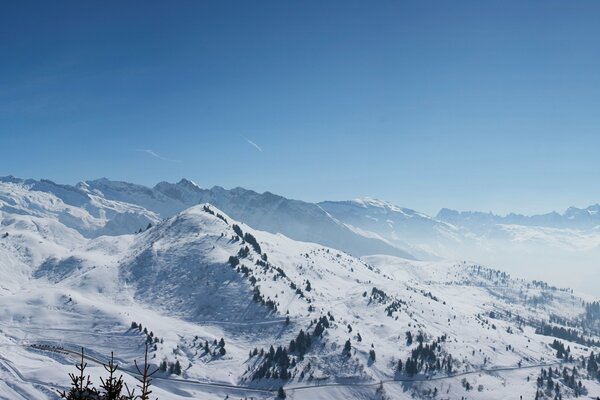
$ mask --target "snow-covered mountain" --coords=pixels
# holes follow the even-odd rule
[[[24,180],[11,177],[2,177],[0,181],[0,213],[10,215],[30,215],[38,217],[51,219],[76,230],[86,237],[96,237],[102,235],[116,235],[130,233],[151,223],[157,223],[160,219],[159,215],[147,209],[137,205],[107,198],[84,183],[74,186],[62,185],[46,180]]]
[[[342,251],[255,229],[211,204],[196,205],[161,220],[156,207],[147,218],[154,223],[139,233],[97,236],[90,227],[104,227],[110,210],[120,210],[145,189],[127,186],[108,195],[95,183],[80,184],[77,191],[105,199],[94,210],[88,201],[64,200],[52,191],[38,191],[23,182],[4,182],[0,227],[0,399],[56,399],[55,389],[66,386],[79,346],[85,347],[92,380],[97,384],[104,371],[101,365],[114,349],[127,382],[134,382],[133,361],[140,358],[145,342],[150,344],[151,363],[162,368],[154,380],[154,395],[160,399],[274,398],[281,385],[291,399],[377,398],[381,399],[452,398],[504,399],[513,396],[552,398],[558,390],[562,398],[600,395],[600,387],[593,367],[600,342],[600,313],[595,299],[537,281],[527,281],[474,263],[446,261],[415,261],[383,254],[357,259]],[[162,191],[144,195],[144,214],[153,200],[158,208]]]
[[[373,254],[386,254],[409,258],[414,258],[408,252],[381,239],[365,237],[353,231],[333,218],[316,204],[287,199],[268,192],[261,194],[241,188],[226,190],[220,187],[203,189],[185,178],[175,184],[162,182],[151,188],[140,185],[103,179],[82,182],[75,186],[62,185],[47,181],[23,180],[11,177],[0,178],[0,195],[6,197],[6,202],[0,197],[0,209],[12,210],[14,199],[9,199],[13,190],[18,190],[22,193],[46,193],[54,195],[62,208],[44,211],[46,215],[52,214],[57,219],[78,230],[87,237],[95,237],[105,234],[116,234],[131,233],[163,218],[167,218],[194,205],[205,203],[213,204],[239,220],[245,221],[258,229],[274,233],[281,233],[293,239],[318,243],[340,249],[357,256]],[[70,212],[81,207],[86,215],[73,217]]]
[[[316,204],[289,199],[267,192],[262,194],[240,188],[228,190],[220,187],[205,189],[186,179],[174,183],[162,182],[151,188],[140,185],[103,179],[82,182],[74,186],[56,184],[50,181],[23,180],[9,177],[0,179],[0,210],[49,216],[89,238],[137,231],[195,205],[205,203],[213,204],[234,218],[261,230],[283,234],[295,240],[312,242],[342,250],[355,256],[382,254],[425,260],[466,259],[480,262],[534,279],[543,273],[551,282],[559,282],[590,293],[600,293],[594,282],[600,278],[596,263],[600,255],[600,229],[596,224],[598,206],[591,206],[584,210],[571,208],[562,214],[555,213],[529,217],[512,214],[502,217],[487,213],[442,210],[434,217],[380,200],[366,199],[336,202],[328,201]],[[28,196],[44,196],[55,195],[54,203],[45,202],[38,208],[28,206]]]
[[[377,237],[406,249],[419,258],[424,259],[438,258],[442,256],[448,257],[449,253],[466,239],[467,232],[455,226],[411,209],[399,207],[387,202],[370,198],[347,201],[327,201],[319,203],[320,207],[354,231],[368,237]]]

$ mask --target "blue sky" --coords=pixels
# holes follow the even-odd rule
[[[65,183],[103,177],[152,185],[161,180],[176,181],[185,176],[203,186],[245,187],[311,201],[372,196],[433,214],[441,207],[489,211],[534,213],[600,202],[600,23],[600,2],[594,1],[452,1],[381,1],[167,2],[21,1],[3,3],[0,10],[0,174],[49,179]]]

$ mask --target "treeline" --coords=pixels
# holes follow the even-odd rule
[[[214,216],[215,216],[223,221],[227,224],[228,224],[227,220],[223,215],[219,213],[215,213],[209,206],[205,205],[204,204],[203,209],[204,211]]]
[[[596,302],[586,303],[585,306],[585,319],[591,322],[595,321],[600,320],[600,302],[594,301]]]
[[[545,324],[542,324],[542,326],[538,327],[534,333],[539,334],[546,336],[550,336],[566,340],[587,346],[600,346],[600,342],[595,340],[586,338],[577,331],[578,330],[558,326],[554,326]]]
[[[238,237],[242,239],[246,242],[250,244],[255,251],[259,254],[263,254],[260,246],[257,240],[252,234],[248,233],[249,232],[244,233],[239,225],[235,224],[232,227],[232,228]]]

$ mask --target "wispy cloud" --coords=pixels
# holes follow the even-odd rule
[[[259,145],[245,137],[242,136],[243,139],[248,143],[255,148],[260,152],[263,152],[262,148]]]
[[[182,161],[180,160],[170,159],[162,156],[158,154],[154,151],[150,149],[136,149],[137,152],[142,152],[154,157],[163,161],[179,163]]]

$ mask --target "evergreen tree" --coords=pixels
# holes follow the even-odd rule
[[[286,394],[283,388],[284,387],[280,387],[278,390],[278,395],[276,396],[280,399],[284,399],[286,398]]]
[[[343,351],[343,354],[348,354],[349,356],[351,349],[351,343],[349,339],[345,342],[345,343]]]
[[[181,375],[182,370],[181,369],[181,365],[178,359],[175,364],[173,369],[173,373],[177,375]]]
[[[150,400],[150,394],[153,392],[150,388],[151,381],[151,377],[159,370],[157,369],[150,373],[150,366],[148,362],[148,348],[147,344],[145,348],[144,363],[142,366],[138,365],[137,360],[133,360],[137,371],[141,377],[135,378],[140,382],[137,386],[140,390],[140,394],[135,397],[133,397],[135,390],[130,393],[131,396],[137,400]]]
[[[124,400],[124,396],[120,395],[123,389],[124,383],[121,375],[117,378],[115,374],[118,369],[118,365],[114,364],[114,355],[111,351],[111,357],[107,365],[103,365],[104,369],[110,374],[107,379],[100,378],[101,382],[100,388],[104,391],[102,400]]]
[[[86,375],[85,371],[87,367],[87,364],[84,360],[84,350],[82,347],[81,354],[81,362],[75,365],[76,369],[80,372],[78,375],[69,372],[69,376],[71,380],[71,387],[68,392],[62,391],[58,391],[61,398],[69,400],[94,400],[99,399],[99,393],[92,385],[89,375]]]
[[[371,361],[372,359],[373,363],[376,359],[376,354],[374,349],[371,349],[369,352],[369,357]]]

